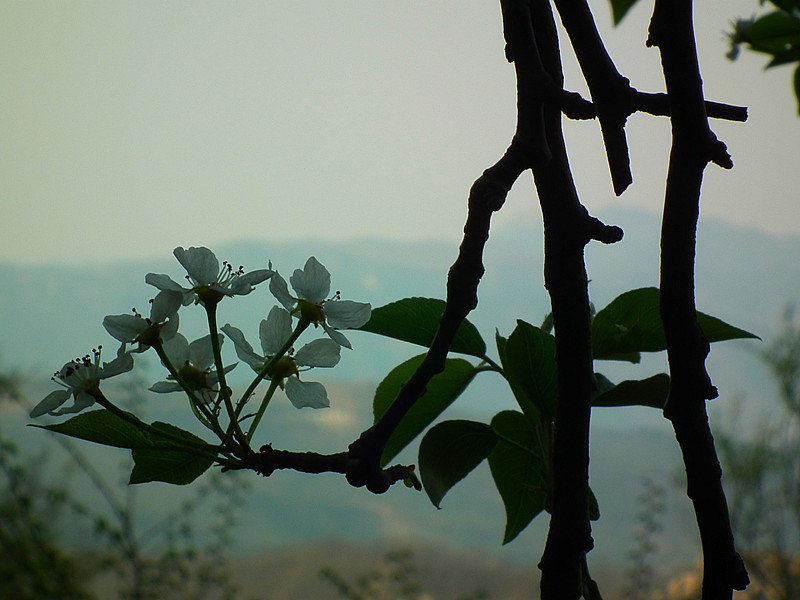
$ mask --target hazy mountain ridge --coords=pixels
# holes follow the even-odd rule
[[[33,375],[49,374],[72,357],[84,354],[99,343],[112,348],[115,343],[100,326],[104,315],[129,312],[134,306],[144,313],[156,289],[143,283],[146,272],[168,273],[178,281],[183,277],[182,267],[170,255],[160,261],[99,266],[43,267],[22,267],[0,264],[3,289],[0,299],[0,365],[23,369]],[[800,237],[776,239],[754,230],[740,229],[712,221],[702,222],[698,238],[697,284],[698,308],[768,339],[777,330],[782,307],[800,297]],[[403,243],[366,239],[337,244],[306,241],[283,245],[250,241],[214,247],[218,257],[254,270],[270,263],[286,277],[313,253],[332,273],[332,291],[340,290],[344,299],[367,301],[377,306],[408,296],[444,297],[447,272],[458,249],[442,242]],[[486,273],[479,289],[479,306],[469,317],[486,340],[492,354],[495,328],[507,336],[519,317],[538,325],[550,307],[542,279],[542,247],[540,226],[535,215],[494,229],[485,252]],[[654,214],[618,208],[600,215],[607,222],[622,225],[626,237],[617,245],[590,244],[586,252],[591,296],[599,309],[624,290],[658,284],[658,219]],[[392,366],[423,349],[357,332],[350,334],[356,350],[343,353],[343,361],[324,378],[379,381]],[[749,349],[758,347],[753,341],[715,345],[709,361],[723,394],[741,391],[758,392],[768,386],[763,370],[755,367]],[[221,303],[219,323],[232,322],[257,344],[257,325],[275,302],[264,285],[250,295]],[[642,369],[626,370],[617,365],[599,365],[602,371],[615,377],[637,377],[664,368],[663,356],[650,359]],[[188,338],[205,334],[202,310],[183,309],[180,316]]]
[[[542,516],[512,544],[501,548],[504,508],[484,466],[450,492],[437,512],[424,495],[397,486],[380,499],[349,487],[339,475],[310,476],[281,471],[268,479],[248,477],[252,490],[238,538],[245,548],[303,542],[311,537],[341,537],[359,542],[379,539],[420,540],[488,553],[517,563],[537,561],[541,551],[547,519]],[[33,395],[42,394],[51,371],[102,342],[111,352],[115,344],[100,326],[104,315],[127,312],[135,306],[144,313],[155,289],[144,284],[145,272],[162,272],[180,281],[183,269],[169,255],[161,261],[108,266],[34,267],[0,266],[3,289],[0,299],[0,365],[17,367],[39,379]],[[767,338],[777,329],[781,307],[800,296],[800,237],[776,239],[760,233],[712,222],[702,225],[698,240],[698,308]],[[218,256],[251,269],[264,267],[269,260],[286,277],[314,253],[332,272],[334,290],[341,290],[343,298],[372,302],[374,307],[408,295],[443,297],[446,273],[458,250],[448,244],[433,242],[416,244],[364,239],[340,244],[301,242],[289,245],[248,242],[215,247]],[[617,411],[607,409],[595,411],[592,445],[592,483],[603,517],[595,526],[596,547],[591,561],[620,562],[630,545],[631,519],[643,476],[666,484],[679,468],[679,455],[668,423],[654,410]],[[423,349],[352,331],[353,352],[346,351],[336,369],[309,373],[307,379],[321,381],[329,387],[332,408],[325,411],[296,411],[282,398],[273,403],[263,429],[264,438],[285,449],[332,452],[341,450],[371,423],[371,399],[375,385],[393,365]],[[479,289],[480,307],[470,316],[491,349],[495,326],[508,335],[518,317],[537,324],[547,311],[547,297],[541,281],[541,238],[535,216],[494,230],[486,250],[486,274]],[[625,289],[657,284],[658,218],[646,213],[620,209],[599,216],[626,229],[625,240],[617,246],[591,245],[586,255],[592,296],[599,308]],[[716,345],[709,361],[711,372],[724,397],[743,390],[761,400],[770,394],[765,373],[751,355],[752,341]],[[506,391],[489,374],[445,417],[482,419],[513,404]],[[220,321],[236,323],[255,343],[258,322],[275,302],[264,286],[250,296],[222,302]],[[696,548],[683,530],[664,532],[673,560],[691,562]],[[598,364],[598,369],[618,379],[664,369],[664,357],[651,357],[640,369]],[[153,397],[152,418],[178,418],[187,411],[177,395]],[[142,488],[143,505],[153,510],[180,492],[156,483]],[[125,453],[83,445],[96,460],[111,468]],[[202,334],[200,311],[182,310],[182,322],[198,335]],[[28,421],[21,412],[3,413],[3,433]],[[24,438],[32,445],[44,444],[47,433],[26,428]],[[670,501],[686,516],[689,505],[675,489]],[[162,377],[150,357],[151,368],[143,374],[148,383]],[[415,463],[413,449],[399,459]],[[233,377],[247,374],[240,364]],[[531,271],[520,278],[520,266]],[[725,399],[711,404],[724,407]]]

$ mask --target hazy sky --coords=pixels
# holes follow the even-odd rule
[[[0,0],[0,199],[3,215],[0,231],[0,260],[28,263],[107,260],[168,254],[175,245],[211,245],[237,238],[263,239],[384,237],[395,239],[460,239],[469,185],[504,152],[515,125],[514,68],[504,60],[499,2],[428,1],[142,2],[50,2]],[[761,72],[765,59],[751,53],[730,64],[723,32],[731,18],[755,11],[756,0],[698,1],[696,18],[706,98],[750,106],[749,123],[712,122],[717,135],[727,143],[737,167],[731,172],[709,167],[704,187],[703,214],[779,234],[800,234],[798,203],[800,128],[788,69]],[[634,114],[628,128],[635,184],[619,200],[613,197],[597,124],[587,121],[568,125],[572,164],[583,201],[594,211],[617,202],[659,211],[669,143],[668,120]],[[641,0],[621,28],[612,29],[606,1],[593,1],[597,21],[620,71],[643,91],[663,91],[658,51],[644,46],[652,2]],[[529,176],[517,184],[497,221],[510,222],[535,203]],[[584,92],[583,80],[567,55],[567,87]]]

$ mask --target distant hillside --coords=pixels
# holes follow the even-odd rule
[[[101,266],[83,265],[77,258],[71,268],[0,266],[0,333],[0,366],[21,368],[32,375],[47,375],[74,356],[81,355],[98,344],[114,345],[100,324],[105,315],[129,312],[133,306],[144,311],[155,290],[144,284],[144,275],[151,271],[171,274],[176,280],[184,276],[181,267],[170,255],[155,263],[129,263]],[[738,229],[713,221],[702,224],[698,240],[697,290],[698,308],[769,339],[776,330],[783,306],[800,298],[800,237],[777,239],[752,230]],[[405,243],[366,239],[336,244],[299,240],[292,244],[245,242],[214,248],[219,257],[255,270],[270,262],[287,277],[313,253],[332,273],[333,289],[342,291],[342,298],[369,301],[376,307],[405,296],[444,297],[446,273],[458,249],[439,242]],[[518,317],[538,324],[548,310],[548,299],[543,285],[541,228],[532,212],[529,220],[521,219],[493,231],[486,250],[486,272],[479,290],[479,306],[470,316],[492,348],[493,332],[510,333]],[[624,227],[624,241],[611,247],[591,243],[587,252],[590,293],[599,308],[627,289],[658,284],[657,268],[659,223],[655,215],[621,208],[601,215],[606,221]],[[341,363],[324,377],[342,380],[369,380],[377,383],[390,368],[421,349],[375,338],[368,334],[352,333],[355,351],[345,353]],[[724,397],[744,391],[753,394],[770,388],[763,372],[751,357],[755,342],[734,342],[715,346],[709,361],[713,376]],[[236,323],[255,341],[258,322],[275,302],[264,285],[249,296],[222,303],[219,321]],[[657,357],[635,371],[622,370],[616,365],[598,367],[617,379],[664,369],[664,357]],[[180,317],[188,335],[204,333],[200,311],[183,310]],[[481,388],[481,396],[492,390]]]
[[[340,475],[311,476],[283,470],[266,479],[245,473],[242,479],[249,487],[235,535],[238,552],[251,553],[321,539],[335,539],[358,545],[390,540],[396,544],[427,544],[445,547],[455,552],[479,553],[517,565],[534,565],[540,557],[547,525],[546,515],[542,515],[512,544],[501,546],[505,513],[485,463],[448,493],[437,511],[425,495],[398,485],[379,497],[349,486]],[[677,523],[690,523],[689,503],[670,482],[680,470],[679,454],[668,424],[653,410],[651,427],[620,431],[599,424],[593,431],[591,477],[603,518],[595,524],[596,551],[591,554],[595,564],[620,566],[633,543],[634,516],[646,477],[667,487],[670,515],[679,517]],[[276,448],[328,452],[342,451],[371,421],[371,384],[328,385],[332,406],[329,410],[296,410],[282,397],[272,402],[257,443],[270,441]],[[54,444],[51,433],[22,426],[28,421],[22,409],[0,410],[0,431],[34,455],[43,451],[51,457],[48,463],[37,462],[38,471],[58,476],[64,452]],[[192,489],[150,484],[136,487],[140,523],[144,528],[192,493]],[[694,557],[690,525],[670,529],[662,534],[664,563],[684,565]],[[129,453],[78,442],[77,446],[89,457],[89,462],[115,482],[125,475],[119,471]],[[145,412],[149,420],[169,420],[203,434],[187,420],[182,399],[176,394],[148,404]],[[80,497],[96,496],[92,503],[103,506],[103,500],[88,481],[79,476],[71,482]],[[416,442],[398,458],[398,462],[416,463]],[[445,417],[480,419],[479,415],[455,408]]]
[[[500,547],[505,513],[484,466],[448,494],[438,512],[423,495],[398,486],[380,499],[349,487],[340,476],[324,475],[317,478],[284,471],[268,479],[249,477],[251,490],[237,539],[243,551],[300,544],[312,539],[336,538],[359,544],[386,540],[434,543],[463,551],[484,553],[512,563],[532,565],[540,558],[547,518],[541,517],[510,546]],[[143,283],[148,270],[182,277],[180,265],[169,256],[155,264],[130,263],[99,267],[79,264],[68,268],[0,266],[0,333],[0,366],[18,368],[39,381],[30,388],[32,400],[46,393],[49,375],[67,360],[101,343],[114,347],[100,323],[104,315],[143,309],[154,291]],[[591,555],[592,564],[620,566],[631,546],[637,500],[645,477],[667,485],[671,527],[661,535],[664,564],[691,564],[697,549],[687,501],[671,482],[680,470],[678,452],[668,423],[654,410],[597,409],[594,414],[591,473],[593,490],[599,499],[602,517],[594,529],[597,548]],[[698,308],[767,338],[775,331],[782,306],[800,297],[800,238],[780,239],[711,222],[699,231]],[[440,243],[406,244],[365,239],[336,245],[299,241],[291,245],[250,242],[215,248],[218,256],[253,270],[269,262],[287,276],[313,253],[327,266],[342,297],[380,305],[404,296],[443,296],[445,276],[457,249]],[[421,349],[352,332],[353,352],[345,352],[339,366],[312,378],[329,386],[332,409],[295,411],[284,399],[273,402],[262,434],[280,448],[339,452],[371,423],[371,400],[375,385],[392,366]],[[535,218],[494,230],[486,252],[487,273],[479,289],[480,305],[471,317],[491,347],[495,328],[507,334],[518,317],[538,324],[548,309],[541,274],[541,238]],[[587,257],[592,295],[599,308],[625,289],[657,284],[658,219],[643,212],[620,210],[600,216],[626,229],[625,241],[614,247],[591,245]],[[752,356],[755,343],[732,343],[714,348],[708,365],[723,395],[711,409],[726,408],[732,396],[745,392],[764,408],[772,394],[765,372]],[[481,419],[511,405],[508,394],[493,376],[487,374],[447,416]],[[248,297],[223,302],[220,320],[240,325],[254,341],[257,324],[274,302],[265,288]],[[20,439],[29,448],[48,448],[48,433],[21,427],[27,420],[20,410],[3,410],[2,433]],[[139,489],[145,519],[184,492],[156,484]],[[651,357],[640,367],[596,366],[616,379],[644,375],[664,368],[664,357]],[[151,418],[180,418],[186,407],[176,394],[147,403]],[[125,452],[85,446],[96,464],[113,471]],[[200,335],[200,318],[187,312],[181,323]],[[148,383],[161,377],[153,358],[142,375]],[[401,459],[415,463],[413,448]]]

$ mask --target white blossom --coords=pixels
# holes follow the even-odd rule
[[[278,382],[295,408],[309,407],[314,408],[321,408],[330,406],[326,390],[321,383],[304,381],[299,378],[301,367],[311,368],[316,367],[329,368],[336,365],[340,358],[340,345],[331,340],[327,339],[318,339],[308,343],[294,354],[287,353],[272,366],[266,377]],[[260,323],[259,334],[263,354],[257,353],[239,329],[228,324],[221,328],[234,344],[237,356],[258,373],[278,352],[286,343],[292,333],[292,319],[288,311],[276,306],[271,309],[267,318]]]
[[[203,394],[216,392],[219,379],[219,375],[214,367],[214,360],[213,348],[210,335],[205,336],[190,343],[182,334],[177,333],[171,339],[164,343],[164,351],[183,381],[193,390]],[[148,390],[159,393],[168,393],[184,390],[171,374],[166,381],[160,381],[151,386]],[[237,363],[224,367],[225,374],[231,371]],[[221,345],[224,340],[223,335],[217,334]]]
[[[92,354],[66,363],[51,379],[64,388],[50,393],[31,411],[30,416],[34,418],[47,414],[58,415],[73,413],[77,413],[95,404],[95,394],[99,392],[99,382],[103,380],[131,370],[133,366],[133,359],[130,353],[122,351],[110,362],[100,365],[101,347],[93,350]],[[72,405],[58,410],[71,396],[74,400]]]
[[[173,291],[161,291],[151,302],[150,317],[143,317],[138,313],[106,316],[103,321],[103,325],[110,335],[124,344],[137,343],[139,347],[133,352],[142,352],[159,340],[163,343],[177,334],[178,326],[178,310],[181,305],[181,295]]]
[[[218,302],[223,296],[246,295],[252,291],[254,286],[273,276],[272,269],[262,269],[245,273],[241,266],[236,269],[227,261],[223,261],[221,268],[217,258],[212,251],[204,247],[191,247],[187,249],[179,247],[172,252],[187,272],[188,287],[184,287],[165,274],[147,273],[145,282],[161,290],[170,290],[181,294],[183,306],[195,302],[199,303]]]
[[[296,295],[291,296],[286,282],[276,271],[270,280],[269,289],[279,302],[291,313],[297,316],[303,315],[316,325],[321,325],[328,336],[339,345],[351,349],[352,347],[348,339],[338,329],[356,329],[369,321],[371,314],[371,304],[340,300],[338,291],[332,298],[328,298],[330,291],[330,272],[312,256],[306,262],[304,268],[295,270],[289,280]]]

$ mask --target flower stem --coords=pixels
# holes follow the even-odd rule
[[[252,440],[259,423],[263,416],[267,407],[271,400],[276,390],[280,386],[280,381],[276,379],[271,381],[268,389],[251,424],[248,430],[247,435],[248,439]]]
[[[186,393],[190,401],[194,414],[203,425],[222,439],[224,437],[224,433],[218,423],[215,415],[212,414],[201,400],[197,396],[192,388],[186,383],[170,360],[159,340],[159,343],[152,345],[153,348],[170,374]]]
[[[239,424],[237,412],[234,409],[231,399],[230,391],[226,382],[224,367],[221,354],[220,336],[217,325],[216,313],[217,303],[207,303],[204,304],[208,318],[208,322],[212,347],[221,395],[229,418],[229,431],[233,431],[234,435],[237,440],[243,447],[247,447],[247,439]]]

